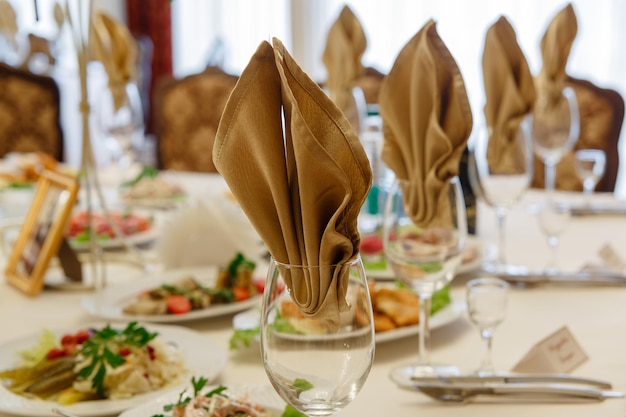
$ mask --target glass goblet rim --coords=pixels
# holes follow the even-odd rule
[[[466,286],[468,290],[477,290],[479,291],[483,289],[485,290],[488,289],[507,290],[510,288],[510,284],[504,280],[496,277],[479,277],[471,280],[467,282]]]
[[[315,269],[334,268],[346,266],[352,267],[358,265],[362,263],[360,254],[357,255],[343,262],[336,263],[332,264],[316,265],[310,265],[294,264],[286,263],[279,261],[272,257],[269,263],[272,263],[283,269],[303,269],[301,270],[309,269]]]

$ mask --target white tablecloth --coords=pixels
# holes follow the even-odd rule
[[[573,372],[578,375],[608,380],[613,383],[616,390],[626,391],[626,288],[595,288],[542,288],[512,289],[507,317],[495,333],[494,361],[498,369],[508,370],[538,341],[563,326],[568,326],[589,357],[588,361]],[[612,399],[599,403],[574,404],[482,403],[455,405],[438,403],[419,393],[400,390],[387,378],[391,368],[416,360],[417,338],[412,337],[377,345],[374,365],[366,383],[356,400],[342,412],[341,416],[485,416],[621,416],[626,414],[626,400]],[[39,332],[44,327],[53,328],[74,326],[78,328],[94,320],[81,309],[80,302],[84,292],[46,290],[37,298],[29,298],[5,283],[0,283],[0,342]],[[608,242],[626,259],[626,217],[589,216],[573,218],[562,239],[559,264],[565,269],[576,270],[587,261],[594,260],[600,247]],[[527,210],[542,197],[541,193],[532,190],[510,213],[507,224],[509,246],[507,253],[510,262],[540,267],[545,264],[549,252],[534,215]],[[478,366],[483,350],[479,333],[463,315],[453,323],[432,332],[432,359],[436,362],[455,364],[464,372],[470,372]],[[227,385],[245,383],[268,384],[257,347],[229,352],[227,365],[216,382]],[[185,324],[227,348],[232,331],[232,316]],[[493,243],[495,219],[491,210],[481,205],[479,209],[479,234],[487,248]],[[213,176],[178,174],[178,178],[185,181],[198,197],[220,181]],[[452,295],[456,300],[463,300],[465,278],[459,276],[453,284]],[[130,274],[138,275],[139,271],[128,270]],[[122,279],[118,270],[116,280]]]

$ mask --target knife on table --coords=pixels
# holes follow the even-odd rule
[[[538,285],[542,284],[567,285],[577,285],[590,286],[594,285],[615,286],[626,286],[626,275],[618,272],[589,270],[566,272],[554,272],[542,270],[534,271],[524,267],[518,266],[508,266],[502,270],[486,268],[473,274],[485,273],[496,276],[512,284],[525,285]]]
[[[535,400],[543,402],[548,401],[564,402],[569,401],[602,401],[608,398],[624,398],[624,392],[611,391],[577,386],[569,384],[564,385],[558,384],[490,384],[460,383],[455,384],[439,383],[416,383],[413,388],[439,401],[463,403],[479,396],[504,397],[519,399]]]
[[[444,384],[470,383],[479,384],[517,384],[546,383],[582,385],[586,385],[604,389],[612,389],[611,383],[598,379],[574,376],[566,374],[495,374],[493,375],[477,375],[447,376],[443,375],[423,377],[411,377],[411,380],[417,383]]]

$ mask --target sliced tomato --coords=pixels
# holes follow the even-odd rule
[[[55,348],[50,349],[47,354],[46,357],[48,360],[52,360],[58,358],[66,356],[66,353],[64,349],[55,347]]]
[[[167,307],[169,312],[173,314],[185,314],[189,312],[192,308],[191,301],[187,298],[181,295],[171,295],[167,300]]]
[[[253,284],[257,293],[261,295],[264,291],[265,285],[265,279],[263,278],[258,278],[253,280]]]
[[[383,242],[381,238],[377,236],[373,235],[371,236],[367,236],[362,238],[360,248],[361,252],[365,254],[371,254],[371,255],[379,253],[383,250]]]
[[[238,286],[234,286],[232,289],[235,301],[238,302],[246,300],[250,298],[251,296],[250,290],[247,288]]]

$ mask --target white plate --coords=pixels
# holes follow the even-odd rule
[[[100,293],[87,296],[82,299],[82,306],[90,313],[101,318],[111,320],[154,322],[164,323],[179,322],[219,316],[239,312],[250,308],[260,303],[262,297],[258,295],[244,301],[212,306],[206,309],[194,310],[182,315],[169,314],[159,315],[132,315],[123,313],[123,308],[142,291],[155,288],[163,284],[170,284],[186,276],[192,276],[203,285],[209,287],[214,287],[218,272],[218,267],[205,267],[201,268],[191,268],[168,270],[138,279],[128,284],[116,285],[109,287]]]
[[[465,304],[462,302],[454,302],[453,302],[435,313],[430,319],[430,330],[434,330],[447,325],[455,321],[462,315],[465,310]],[[384,332],[379,332],[375,334],[376,343],[383,343],[419,334],[419,325],[401,327]],[[243,330],[256,328],[259,326],[260,314],[260,310],[256,308],[238,314],[233,317],[233,327],[237,330]]]
[[[462,263],[459,267],[456,273],[458,275],[464,274],[478,270],[481,266],[482,262],[482,254],[480,241],[476,237],[470,236],[467,239],[467,250],[475,250],[475,256],[470,261]],[[366,277],[378,280],[395,280],[396,277],[392,269],[388,267],[384,269],[368,269],[364,262]]]
[[[211,381],[215,379],[225,366],[227,358],[227,352],[208,337],[190,329],[182,327],[150,324],[145,326],[149,331],[157,331],[162,340],[176,343],[181,349],[188,372],[176,383],[168,387],[150,393],[138,395],[128,399],[87,401],[61,407],[57,402],[34,400],[14,394],[0,384],[0,412],[16,415],[27,416],[53,416],[52,409],[59,408],[82,417],[100,416],[117,414],[126,409],[149,402],[154,398],[172,391],[180,391],[182,387],[186,386],[192,375],[203,376]],[[40,333],[5,343],[0,346],[0,369],[8,369],[16,366],[16,352],[36,344]],[[53,332],[60,338],[64,333],[77,332],[78,328],[66,328]],[[93,323],[82,328],[100,328],[106,325],[105,323]]]
[[[225,394],[238,398],[246,398],[247,401],[261,405],[269,411],[274,416],[280,416],[285,408],[285,404],[271,386],[267,385],[229,385]],[[172,414],[163,411],[163,406],[168,404],[175,403],[178,399],[178,393],[173,392],[162,396],[154,400],[125,411],[118,417],[148,417],[161,414],[166,415]],[[203,392],[208,392],[217,386],[203,388]],[[193,391],[191,386],[186,390],[190,397]]]

